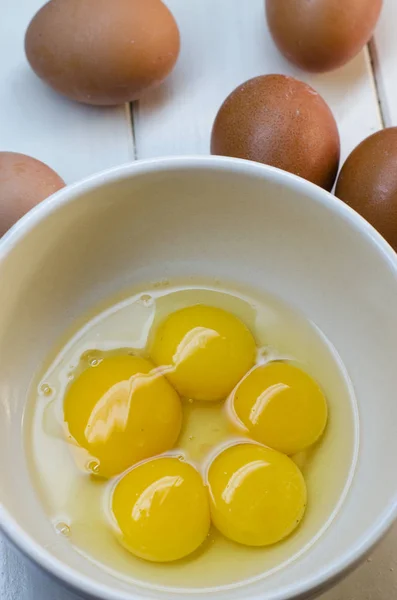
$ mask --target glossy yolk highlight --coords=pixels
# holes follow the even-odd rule
[[[112,510],[117,526],[117,535],[122,545],[138,557],[155,562],[165,562],[177,560],[190,554],[202,544],[208,535],[210,524],[210,515],[207,491],[200,475],[193,466],[174,457],[162,457],[140,464],[133,468],[119,481],[114,490],[112,500]]]
[[[299,524],[304,514],[306,503],[306,486],[301,472],[292,460],[287,456],[269,448],[254,444],[240,444],[228,448],[215,458],[209,469],[208,478],[212,521],[218,530],[229,539],[248,546],[267,546],[278,542],[288,536]]]
[[[137,462],[170,449],[174,446],[181,428],[182,412],[180,398],[165,378],[156,371],[152,363],[141,358],[128,355],[103,358],[97,366],[88,368],[71,384],[66,393],[64,401],[64,418],[72,438],[92,456],[97,466],[95,473],[107,477],[120,473]]]
[[[254,338],[246,326],[235,316],[219,308],[201,305],[195,305],[178,311],[170,315],[157,329],[151,350],[151,356],[156,365],[169,367],[167,377],[181,395],[195,400],[214,401],[226,398],[238,382],[254,364],[256,350]]]
[[[256,368],[244,378],[234,392],[232,402],[235,414],[247,429],[250,436],[256,440],[281,452],[291,455],[306,449],[317,441],[324,431],[327,421],[327,403],[324,395],[318,384],[310,376],[300,369],[290,364],[283,362],[273,362]]]

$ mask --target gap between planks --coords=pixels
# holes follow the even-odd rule
[[[368,44],[368,51],[376,96],[378,101],[379,113],[382,125],[383,128],[388,127],[391,122],[391,118],[388,112],[386,98],[386,94],[384,89],[379,64],[379,57],[376,45],[376,41],[373,37]]]

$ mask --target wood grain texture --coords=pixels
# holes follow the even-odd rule
[[[396,73],[397,45],[396,25],[397,21],[397,4],[396,0],[384,0],[384,5],[371,47],[378,90],[385,126],[397,126],[397,78]]]
[[[80,105],[59,96],[39,80],[29,68],[24,52],[24,36],[27,25],[34,14],[45,2],[41,0],[23,0],[14,3],[10,1],[0,20],[0,35],[2,54],[0,65],[0,150],[5,150],[26,153],[47,163],[59,173],[68,184],[99,171],[133,159],[134,153],[129,106],[102,109]]]
[[[193,154],[208,154],[210,133],[217,111],[225,98],[237,85],[254,76],[270,73],[285,73],[304,80],[321,93],[332,109],[339,125],[342,143],[342,161],[361,140],[381,127],[379,109],[368,54],[366,50],[344,68],[325,75],[310,75],[292,66],[283,58],[275,47],[266,24],[263,0],[215,0],[166,0],[167,5],[173,11],[181,30],[182,49],[180,58],[173,73],[163,86],[145,96],[134,106],[134,122],[138,159],[162,155]]]

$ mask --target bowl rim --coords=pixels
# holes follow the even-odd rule
[[[0,263],[4,260],[17,244],[32,230],[62,206],[77,200],[83,194],[94,191],[103,186],[129,179],[140,175],[177,170],[205,169],[220,172],[240,173],[272,181],[306,196],[330,210],[363,236],[382,257],[394,273],[397,281],[397,254],[375,229],[363,218],[346,204],[325,190],[300,177],[270,166],[241,159],[225,157],[192,155],[147,159],[128,163],[102,171],[60,190],[39,204],[17,222],[0,240]],[[38,543],[23,529],[1,503],[0,506],[0,528],[5,535],[26,557],[68,588],[100,600],[140,600],[139,591],[122,591],[98,583],[91,578],[66,565]],[[392,502],[366,532],[364,537],[350,547],[329,565],[303,580],[279,588],[267,595],[268,600],[289,600],[302,598],[320,591],[335,582],[359,563],[381,539],[397,518],[397,485],[396,494]],[[204,589],[188,590],[192,596],[208,593]],[[168,592],[177,598],[187,591],[186,590]],[[259,592],[254,592],[250,600],[260,600]],[[219,593],[226,591],[227,587],[219,586]],[[243,581],[240,590],[244,589]],[[214,595],[218,593],[212,588]]]

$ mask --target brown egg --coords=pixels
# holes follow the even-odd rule
[[[332,70],[345,64],[361,51],[371,37],[379,17],[382,6],[382,0],[265,0],[267,18],[270,31],[276,44],[283,55],[291,62],[306,70],[314,72],[323,72]]]
[[[340,142],[336,122],[328,106],[320,95],[308,85],[293,78],[282,75],[269,75],[254,78],[241,85],[232,92],[221,107],[216,118],[212,131],[211,152],[215,154],[243,158],[275,166],[300,176],[326,189],[331,190],[338,170],[340,151]]]
[[[112,105],[129,102],[141,96],[144,91],[162,82],[174,67],[179,53],[180,40],[178,27],[170,11],[160,0],[50,0],[33,18],[26,33],[25,48],[28,60],[35,73],[56,91],[79,102],[96,105]]]
[[[52,169],[42,162],[23,154],[8,152],[0,152],[0,236],[4,234],[13,224],[38,203],[65,186],[64,181]]]
[[[347,159],[340,173],[337,183],[335,195],[345,202],[360,214],[380,232],[397,252],[397,126],[379,131],[366,139],[354,150]]]

